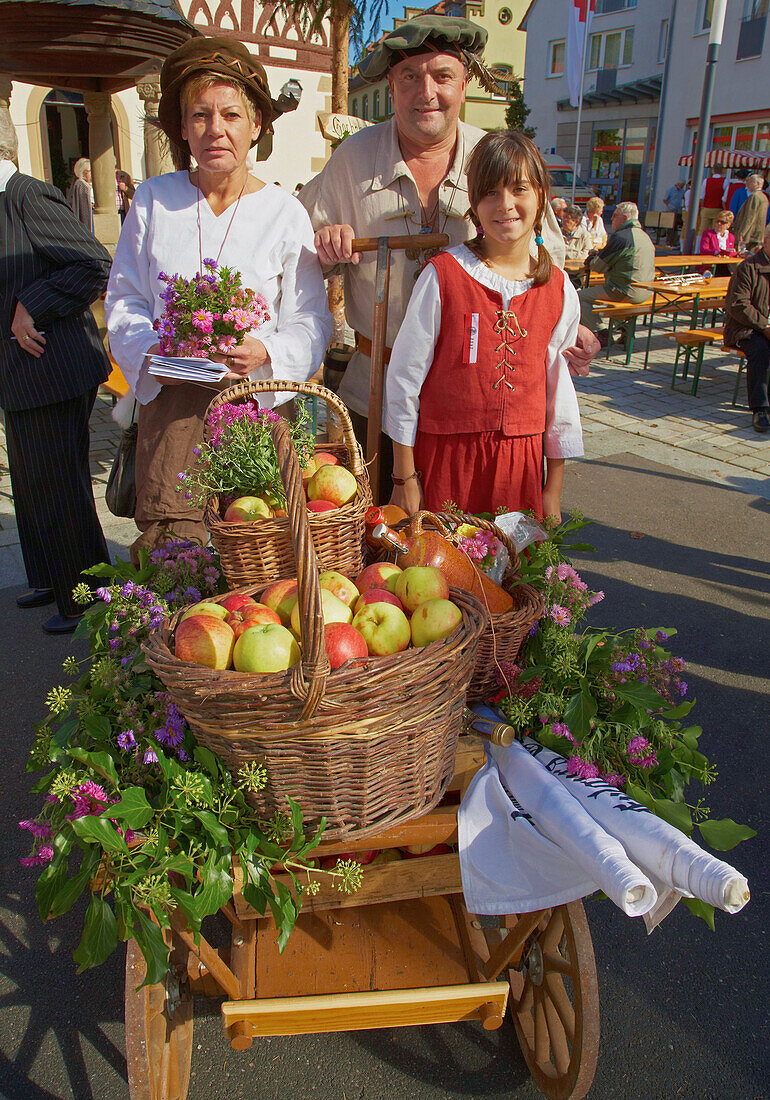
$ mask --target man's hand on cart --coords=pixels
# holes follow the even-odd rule
[[[339,263],[358,263],[361,257],[360,253],[352,251],[352,242],[355,237],[353,227],[346,224],[324,226],[316,232],[314,240],[318,258],[323,267],[331,267]]]
[[[597,338],[587,327],[580,325],[578,328],[576,345],[563,352],[569,366],[570,372],[573,376],[587,376],[590,372],[590,364],[599,352],[601,346]]]

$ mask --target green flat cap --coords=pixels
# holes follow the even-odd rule
[[[487,30],[467,19],[435,15],[421,15],[407,21],[384,36],[359,63],[358,71],[367,83],[375,83],[384,77],[391,66],[409,56],[427,52],[448,53],[470,63],[474,59],[479,59],[487,42]]]

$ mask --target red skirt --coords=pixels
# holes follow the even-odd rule
[[[426,508],[432,511],[442,511],[446,502],[452,501],[463,510],[471,513],[522,510],[532,510],[542,518],[543,446],[542,435],[508,436],[499,431],[442,435],[423,433],[418,429],[414,450],[415,468],[421,471]]]

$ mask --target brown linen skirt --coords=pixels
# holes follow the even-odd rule
[[[204,415],[217,390],[189,383],[163,387],[157,397],[147,405],[140,406],[135,470],[137,495],[135,521],[141,533],[131,547],[131,559],[138,565],[138,550],[143,547],[150,551],[164,544],[170,532],[179,537],[200,540],[205,546],[209,536],[203,522],[203,510],[191,506],[177,487],[181,484],[177,475],[191,466],[194,460],[193,448],[202,442]]]

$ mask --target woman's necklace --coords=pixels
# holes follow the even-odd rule
[[[214,263],[218,264],[242,197],[246,187],[247,177],[244,181],[243,185],[234,206],[233,212],[231,216]],[[201,193],[198,181],[196,176],[196,184],[197,198],[196,207],[199,243],[199,272],[203,273],[203,263],[202,232],[200,211]]]

